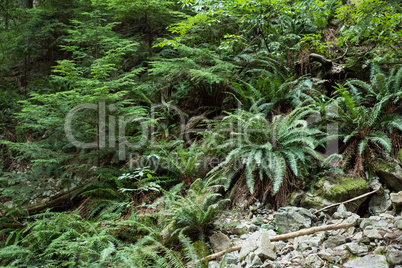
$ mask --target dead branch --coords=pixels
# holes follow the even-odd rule
[[[306,235],[312,234],[317,232],[330,230],[334,230],[352,227],[354,225],[350,223],[337,223],[339,224],[335,224],[315,227],[285,234],[276,236],[270,238],[270,241],[278,241],[296,237]],[[243,245],[241,244],[236,246],[229,248],[225,250],[205,257],[200,260],[201,262],[206,261],[212,260],[220,257],[227,253],[239,250],[241,249]]]
[[[338,203],[327,206],[319,210],[314,212],[314,214],[315,214],[322,211],[335,206],[342,204],[348,203],[359,199],[370,195],[379,191],[379,189],[372,191],[359,196],[353,198],[345,201],[343,202]]]

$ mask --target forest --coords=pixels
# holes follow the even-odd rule
[[[275,211],[290,204],[298,192],[316,194],[322,178],[330,178],[341,186],[351,184],[366,187],[382,173],[381,168],[392,163],[400,168],[402,164],[402,5],[399,0],[175,0],[0,0],[0,267],[213,267],[201,259],[213,253],[209,237],[226,224],[225,218],[246,218],[255,205]],[[402,191],[402,176],[400,171],[397,184],[388,188],[393,192]],[[368,216],[368,199],[355,213]],[[349,191],[352,197],[365,193]],[[282,233],[273,223],[268,227]]]

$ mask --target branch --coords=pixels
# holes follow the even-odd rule
[[[341,229],[346,228],[352,227],[354,224],[350,223],[339,223],[337,224],[327,225],[323,226],[315,227],[285,234],[276,236],[270,238],[270,241],[278,241],[287,239],[300,236],[311,234],[322,231],[333,230]],[[239,250],[241,249],[243,245],[241,244],[227,249],[223,251],[210,255],[207,256],[201,259],[200,262],[212,260],[220,257],[227,253]]]
[[[327,206],[313,213],[315,214],[322,211],[335,206],[342,204],[348,203],[359,199],[370,195],[379,191],[379,189],[372,191],[356,197],[343,202],[338,203]]]

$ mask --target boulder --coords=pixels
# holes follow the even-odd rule
[[[392,205],[390,194],[390,190],[386,189],[384,190],[383,190],[382,194],[374,194],[371,198],[369,204],[369,210],[372,215],[378,215],[390,209],[391,209]]]
[[[386,252],[386,257],[389,263],[393,265],[402,264],[402,246],[398,245],[391,245],[386,248],[387,254]]]
[[[345,176],[336,178],[334,177],[325,177],[318,180],[314,187],[314,194],[306,194],[304,198],[301,202],[301,206],[308,208],[312,208],[319,209],[332,204],[342,202],[368,192],[369,191],[369,187],[364,179],[358,178],[353,178]],[[352,202],[345,204],[348,211],[356,211],[361,204],[365,201],[365,197]]]
[[[278,232],[286,233],[290,232],[297,231],[304,228],[308,228],[312,226],[312,220],[314,216],[310,211],[304,208],[292,207],[281,207],[275,215],[274,219]]]
[[[346,249],[347,249],[353,254],[359,256],[365,255],[368,251],[368,247],[364,244],[360,244],[353,242],[346,244]]]
[[[389,267],[387,263],[386,257],[382,255],[367,255],[363,257],[356,258],[345,263],[342,267],[347,268],[387,268]]]
[[[380,179],[391,189],[395,191],[400,191],[402,188],[402,166],[395,161],[395,162],[380,160],[376,162],[376,167],[377,173]]]
[[[228,236],[222,233],[215,233],[210,236],[210,242],[211,246],[215,253],[218,252],[225,250],[230,247],[230,240]]]
[[[239,259],[243,259],[247,256],[250,255],[257,256],[263,263],[267,259],[271,260],[275,260],[277,256],[276,255],[273,244],[271,244],[267,230],[262,229],[252,234],[245,242],[244,242],[239,254]],[[250,256],[252,259],[254,262],[254,257]]]
[[[396,211],[397,212],[399,212],[401,210],[402,206],[402,191],[397,192],[399,193],[391,193],[390,196],[390,200]]]

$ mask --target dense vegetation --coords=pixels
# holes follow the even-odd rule
[[[349,2],[334,0],[275,0],[247,1],[183,0],[178,2],[159,0],[114,0],[22,1],[0,0],[0,201],[0,265],[19,267],[93,267],[201,267],[200,258],[210,253],[206,241],[214,222],[225,209],[246,207],[257,199],[273,208],[285,205],[292,191],[311,185],[317,176],[328,173],[346,173],[369,180],[375,173],[375,158],[398,154],[402,146],[402,7],[399,1],[362,0]]]

